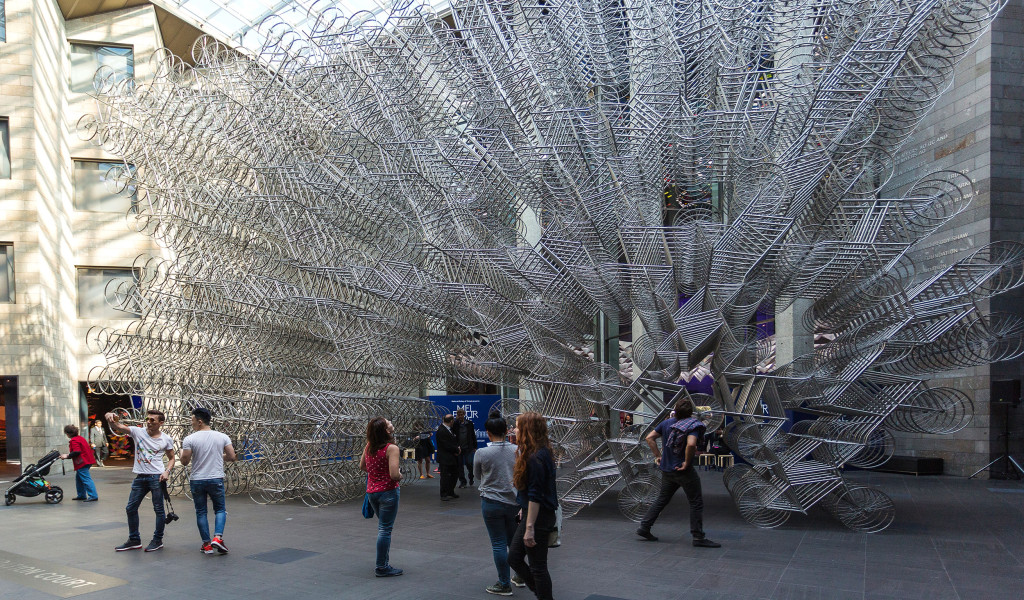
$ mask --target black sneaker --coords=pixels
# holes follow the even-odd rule
[[[145,547],[145,552],[153,552],[162,549],[163,545],[162,540],[158,540],[154,539]]]
[[[496,583],[484,589],[486,592],[491,594],[498,595],[509,596],[513,595],[512,584],[506,584],[504,585],[497,581]]]
[[[717,548],[721,547],[721,544],[712,541],[706,538],[694,538],[692,544],[694,547]]]
[[[115,551],[120,552],[124,551],[142,549],[141,540],[132,540],[130,539],[124,543],[120,545],[115,547]]]
[[[651,533],[649,529],[645,529],[641,527],[636,530],[636,534],[641,537],[649,541],[656,541],[659,539]]]
[[[392,566],[381,568],[375,568],[375,577],[388,577],[399,576],[403,574],[403,570],[396,568]]]
[[[525,582],[518,574],[513,574],[511,578],[511,583],[516,587],[527,587]]]

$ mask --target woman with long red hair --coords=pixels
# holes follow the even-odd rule
[[[558,506],[556,487],[556,470],[548,437],[547,425],[543,416],[535,412],[526,412],[517,418],[517,445],[516,460],[513,471],[513,483],[517,490],[517,500],[526,516],[521,521],[510,545],[508,560],[510,566],[540,600],[552,600],[552,582],[547,566],[548,541],[556,522],[555,512]]]
[[[376,545],[376,557],[375,576],[380,577],[388,577],[402,575],[403,571],[390,565],[389,556],[392,529],[397,515],[400,495],[399,484],[402,477],[399,464],[400,450],[394,442],[394,428],[390,421],[382,417],[375,417],[368,423],[366,433],[366,444],[359,463],[360,469],[368,473],[366,491],[369,503],[378,518],[378,535]]]

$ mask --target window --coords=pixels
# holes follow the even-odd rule
[[[94,91],[93,83],[99,69],[103,69],[100,77],[112,77],[114,81],[134,79],[134,60],[132,48],[71,43],[71,75],[70,86],[72,92],[89,93]]]
[[[9,121],[5,118],[0,118],[0,179],[11,179],[11,174],[9,132]]]
[[[14,253],[13,245],[8,243],[0,243],[0,303],[11,303],[15,302]]]
[[[140,317],[140,301],[136,284],[136,272],[129,268],[80,268],[78,270],[78,317],[90,318],[125,319]]]
[[[5,9],[4,4],[5,0],[0,0],[0,42],[6,42],[6,32]]]
[[[137,189],[131,183],[131,177],[134,173],[134,166],[121,163],[74,160],[74,202],[76,210],[87,211],[124,213],[137,211]]]

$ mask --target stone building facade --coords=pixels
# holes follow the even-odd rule
[[[86,332],[94,326],[125,327],[132,315],[114,310],[107,301],[106,282],[113,279],[129,280],[136,257],[160,252],[151,239],[130,229],[131,189],[117,195],[114,181],[119,160],[77,134],[76,127],[81,115],[95,111],[95,102],[85,90],[97,65],[104,64],[141,84],[151,77],[149,55],[165,44],[155,7],[134,2],[121,2],[122,9],[101,13],[102,2],[75,2],[81,18],[66,18],[64,5],[53,0],[2,0],[4,33],[0,42],[0,133],[4,140],[0,153],[9,167],[0,171],[0,247],[5,266],[0,293],[0,374],[5,441],[1,461],[31,463],[51,449],[67,444],[61,428],[68,423],[83,424],[83,383],[102,360],[85,346]]]
[[[915,262],[926,269],[962,258],[991,242],[1003,239],[1024,242],[1024,86],[1024,0],[1011,0],[956,70],[954,81],[909,141],[902,147],[888,190],[896,194],[931,171],[950,170],[966,173],[974,185],[974,196],[969,207],[944,228],[929,238],[912,254]],[[944,458],[946,474],[969,476],[1005,451],[1005,431],[1024,430],[1024,408],[990,404],[993,382],[1024,379],[1024,360],[1019,359],[935,375],[931,385],[954,387],[965,391],[974,401],[975,418],[967,428],[950,436],[898,434],[896,454]],[[1011,312],[1024,317],[1024,295],[1020,290],[996,297],[980,306],[988,312]],[[1024,448],[1020,435],[1010,437],[1010,451],[1020,453]],[[1000,476],[998,464],[991,475]]]

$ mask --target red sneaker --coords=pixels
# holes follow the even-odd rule
[[[215,554],[216,552],[211,543],[207,542],[201,546],[201,551],[205,554]]]
[[[210,543],[210,545],[214,548],[221,554],[228,554],[228,549],[223,540],[221,536],[214,536]]]

